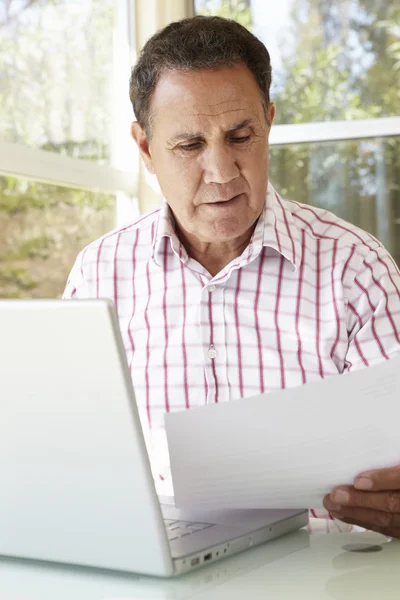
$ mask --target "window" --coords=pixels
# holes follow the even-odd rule
[[[128,92],[130,67],[135,58],[132,41],[134,25],[131,0],[0,0],[0,297],[57,297],[62,294],[67,276],[78,253],[88,243],[124,222],[137,218],[137,182],[138,156],[129,132],[132,115]]]
[[[400,198],[399,194],[400,162],[400,135],[399,137],[373,138],[358,140],[297,144],[270,147],[270,178],[283,196],[308,204],[326,209],[369,232],[380,240],[391,253],[398,264],[400,264]]]
[[[70,156],[102,161],[110,161],[112,99],[114,0],[82,0],[30,1],[12,0],[0,2],[0,98],[0,139]]]

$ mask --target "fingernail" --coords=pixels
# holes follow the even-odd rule
[[[355,482],[355,486],[357,489],[364,490],[370,490],[373,486],[373,482],[368,478],[363,477],[358,479]]]
[[[332,497],[333,502],[340,505],[348,503],[350,496],[349,498],[349,493],[344,490],[338,490],[333,492]]]
[[[345,518],[344,515],[337,513],[331,513],[334,518],[334,519],[343,520]]]

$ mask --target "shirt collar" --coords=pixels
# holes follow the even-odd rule
[[[163,255],[165,247],[165,241],[169,239],[171,248],[173,252],[182,262],[186,263],[188,259],[188,255],[184,247],[175,233],[175,220],[173,215],[166,200],[164,199],[160,210],[153,238],[152,249],[152,257],[159,266],[162,266],[163,262]]]
[[[301,235],[291,212],[287,207],[286,203],[275,190],[271,183],[268,183],[267,197],[263,213],[263,247],[272,248],[291,262],[295,270],[301,265],[302,252]]]
[[[300,237],[300,232],[295,223],[292,214],[285,206],[285,202],[275,190],[271,183],[268,183],[266,202],[247,249],[244,254],[245,262],[249,262],[259,254],[263,246],[276,251],[290,261],[295,269],[300,266],[302,251]],[[189,258],[186,250],[175,233],[175,220],[166,200],[164,198],[159,214],[153,238],[152,249],[152,257],[158,265],[162,267],[165,248],[165,240],[169,238],[171,250],[185,264]]]

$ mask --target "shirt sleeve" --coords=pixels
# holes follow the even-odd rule
[[[371,249],[366,255],[358,259],[358,267],[351,283],[348,301],[347,327],[349,338],[349,342],[346,360],[345,372],[363,368],[389,359],[396,354],[400,353],[400,273],[393,259],[382,246],[378,245],[375,249]],[[362,528],[346,524],[334,518],[324,509],[310,510],[310,521],[308,529],[310,533],[321,533],[363,531]]]
[[[83,273],[83,262],[84,250],[78,256],[69,275],[65,289],[62,298],[64,299],[81,298],[85,298],[89,297],[88,290],[85,281]]]
[[[346,355],[345,370],[350,371],[365,367],[389,359],[394,355],[400,353],[400,275],[399,270],[390,254],[379,244],[365,255],[355,273],[350,289],[347,307],[347,327],[349,339],[348,351]]]

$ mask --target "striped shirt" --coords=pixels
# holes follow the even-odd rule
[[[213,278],[202,265],[189,256],[175,233],[173,217],[167,204],[130,225],[113,231],[87,246],[78,256],[67,283],[64,298],[110,298],[115,304],[142,422],[154,470],[163,478],[168,476],[168,454],[163,424],[164,412],[231,400],[290,387],[364,367],[388,359],[400,351],[400,273],[392,258],[374,237],[324,210],[283,199],[269,183],[264,209],[247,248]]]

